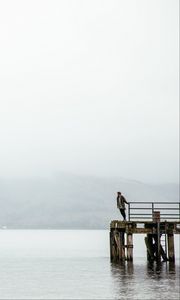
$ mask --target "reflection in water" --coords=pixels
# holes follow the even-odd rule
[[[147,275],[151,277],[157,275],[159,276],[156,278],[165,277],[167,274],[168,276],[168,273],[172,275],[175,274],[175,263],[173,262],[158,262],[160,263],[152,262],[148,262],[147,265]]]
[[[127,293],[131,299],[134,292],[133,283],[133,281],[134,267],[132,262],[127,262],[123,261],[118,263],[112,263],[111,266],[111,271],[114,283],[115,283],[115,290],[117,297],[120,295],[121,299],[126,299],[127,297]]]
[[[113,288],[115,292],[115,299],[163,299],[176,299],[179,294],[179,263],[175,268],[175,264],[171,262],[162,262],[158,264],[156,262],[150,263],[145,261],[139,260],[138,263],[127,262],[113,263],[111,265],[111,272],[113,284]],[[174,298],[172,296],[172,295],[176,297]]]
[[[161,276],[162,270],[163,272],[163,267],[161,262],[158,263],[154,262],[147,262],[147,274],[150,278],[151,277],[158,275],[157,278],[160,278]]]
[[[111,270],[114,276],[118,276],[133,275],[134,269],[134,267],[133,262],[127,261],[129,262],[121,261],[123,262],[115,263],[111,263]]]
[[[174,262],[169,262],[169,273],[171,274],[175,274],[176,273],[175,264]]]

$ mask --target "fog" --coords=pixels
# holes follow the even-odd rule
[[[106,177],[117,177],[130,178],[144,182],[159,183],[178,182],[178,21],[178,0],[134,0],[48,1],[13,1],[9,0],[0,2],[0,137],[1,141],[0,154],[0,178],[50,177],[59,172]]]
[[[170,208],[177,208],[173,212],[178,214],[179,188],[178,184],[172,184],[150,185],[135,181],[122,179],[100,178],[85,176],[80,176],[61,173],[51,178],[30,178],[6,179],[0,180],[0,228],[10,228],[33,229],[41,228],[48,229],[108,229],[110,220],[122,219],[120,212],[117,208],[116,191],[120,190],[126,198],[128,202],[134,202],[138,201],[147,202],[178,202],[175,206],[171,205]],[[128,217],[128,209],[125,211]],[[164,213],[172,213],[172,211],[168,211]],[[170,207],[164,204],[163,207]],[[140,213],[145,213],[142,209]]]

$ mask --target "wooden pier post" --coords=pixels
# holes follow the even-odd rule
[[[115,233],[112,229],[110,232],[110,257],[111,261],[116,261],[117,259],[117,247],[114,234]]]
[[[168,257],[169,261],[173,261],[174,263],[175,259],[174,246],[174,234],[172,233],[173,234],[168,234]]]
[[[128,261],[132,261],[133,259],[133,237],[132,233],[127,233],[127,259]]]
[[[120,237],[121,251],[121,258],[119,259],[124,260],[125,260],[126,256],[125,258],[125,238],[124,233],[122,230],[120,233]]]
[[[154,249],[155,251],[153,241],[153,235],[151,234],[147,234],[147,237],[145,237],[145,242],[147,249],[147,260],[150,262],[154,261],[155,258],[154,253]]]
[[[115,261],[118,261],[120,257],[121,249],[120,236],[118,235],[120,235],[119,231],[115,230],[114,233],[114,238],[116,245],[116,254]]]
[[[113,235],[111,230],[109,234],[110,242],[110,259],[112,262],[113,258]]]
[[[157,234],[155,239],[156,243],[155,242],[156,248],[156,259],[159,263],[161,259],[160,248],[161,244],[160,243],[160,223],[158,220],[157,225]]]
[[[125,253],[124,236],[124,231],[116,230],[118,229],[112,230],[111,228],[110,235],[110,257],[111,261],[115,261],[113,262],[125,260]]]
[[[118,232],[118,247],[119,251],[118,256],[118,260],[121,260],[122,258],[122,245],[121,238],[121,234],[122,233]]]

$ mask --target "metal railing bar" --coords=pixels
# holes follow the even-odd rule
[[[172,214],[168,213],[170,214],[161,214],[161,216],[170,216],[168,215],[173,216],[180,216],[180,214]]]
[[[131,215],[148,215],[152,216],[152,214],[146,213],[131,213]],[[180,216],[180,214],[174,214],[168,213],[170,214],[166,213],[168,214],[161,214],[161,216]]]
[[[177,208],[168,208],[170,207],[165,208],[161,208],[158,207],[154,209],[165,210],[180,210]]]
[[[180,210],[178,208],[174,207],[175,208],[169,207],[154,207],[154,209],[167,210]],[[148,209],[152,210],[152,207],[131,207],[131,209],[145,209],[143,210]]]
[[[153,222],[152,218],[150,217],[144,217],[140,219],[143,220],[151,220]],[[176,218],[173,218],[169,217],[168,220],[174,220],[178,222],[179,222],[180,219]],[[139,217],[131,217],[131,219],[141,221],[137,218]],[[167,221],[167,219],[165,218],[161,218],[161,222]]]
[[[152,217],[143,217],[145,218],[141,218],[144,219],[152,219]],[[135,217],[131,217],[131,219],[137,219],[138,217],[139,216]]]
[[[146,201],[142,202],[138,202],[134,201],[136,202],[127,202],[130,204],[138,203],[141,204],[147,204],[145,203],[149,204],[153,204],[151,203],[158,204],[178,204],[178,206],[180,202],[149,202],[151,201],[144,202]]]
[[[172,218],[174,217],[168,217],[168,219],[179,220],[180,220],[180,218],[174,218],[176,217]],[[163,219],[164,219],[164,218],[163,217]]]
[[[174,208],[178,209],[179,204],[178,206],[177,204],[177,207],[172,207],[174,210]],[[162,207],[167,207],[168,209],[169,206],[162,205],[164,206]],[[150,205],[148,206],[144,206],[147,207],[151,207],[152,209],[152,206]],[[137,203],[132,203],[137,206],[136,207],[138,206],[135,204]],[[155,208],[156,206],[156,202],[154,206]],[[143,203],[144,205],[146,204],[144,203]],[[161,207],[156,207],[159,208]],[[170,205],[170,204],[169,203],[169,205]],[[131,206],[132,208],[132,205]],[[141,205],[141,207],[142,207],[142,206]],[[171,207],[170,206],[170,208],[171,208]]]
[[[157,204],[179,204],[179,202],[154,202],[155,206]],[[135,203],[135,202],[134,201],[134,203]]]
[[[159,209],[167,209],[165,208],[170,209],[179,209],[178,205],[177,207],[167,207],[169,206],[158,207],[154,206],[154,208]],[[152,206],[144,206],[146,208],[151,208],[152,210]],[[138,208],[137,206],[135,207],[134,208],[131,204],[131,208],[133,208],[131,209]],[[140,207],[139,208],[143,207],[142,206]],[[135,204],[137,203],[132,203]]]
[[[131,216],[152,216],[152,214],[146,214],[148,213],[145,214],[140,214],[142,213],[133,214],[132,212]]]
[[[140,207],[142,208],[135,207],[131,207],[131,210],[136,210],[141,209],[148,210],[146,209],[152,210],[152,207],[142,207],[144,208]]]

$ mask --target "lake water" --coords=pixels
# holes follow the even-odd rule
[[[87,231],[79,230],[0,230],[0,299],[139,299],[179,299],[180,285],[179,280],[180,275],[179,252],[179,237],[175,236],[176,260],[176,264],[162,263],[159,268],[155,263],[150,266],[146,260],[146,251],[144,243],[144,237],[139,235],[134,235],[134,263],[111,264],[109,260],[109,233],[105,230],[92,230]]]

